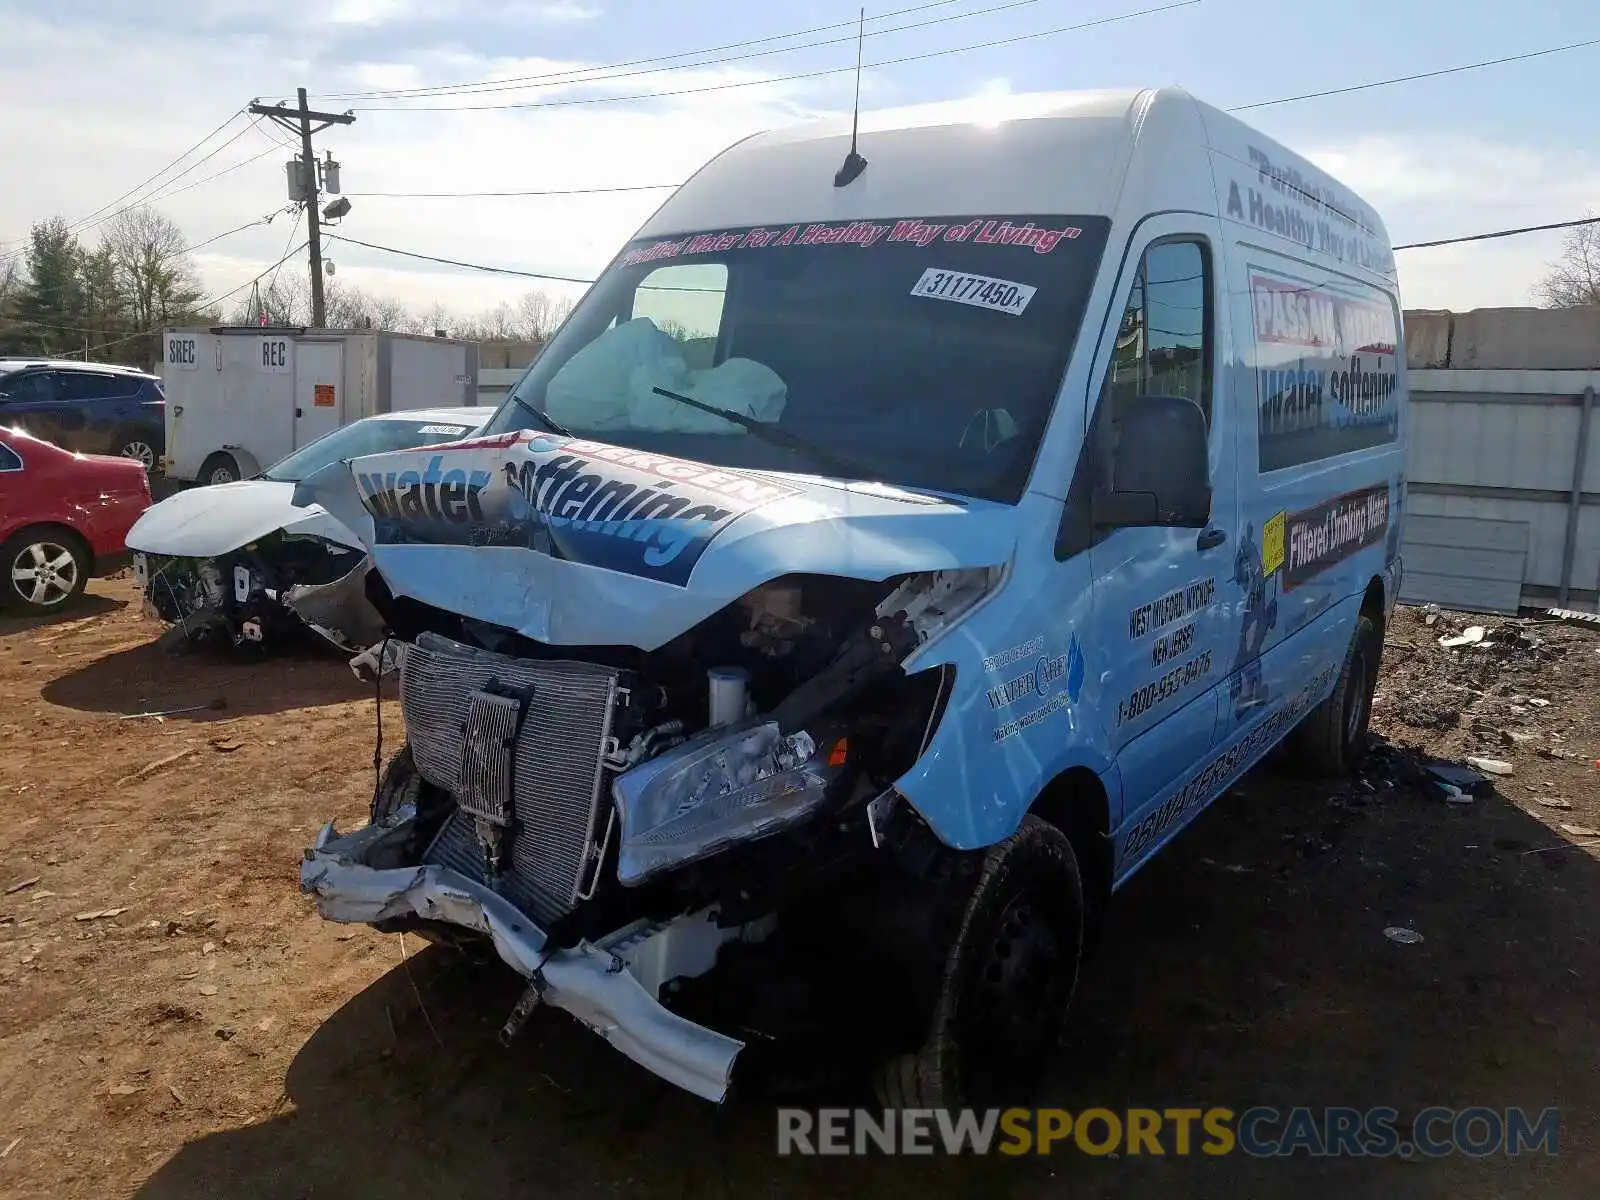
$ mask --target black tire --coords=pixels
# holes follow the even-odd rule
[[[36,526],[17,532],[0,549],[0,607],[34,616],[50,615],[66,608],[82,594],[91,574],[93,563],[89,550],[80,537],[68,530],[52,526]]]
[[[225,452],[215,452],[202,463],[196,482],[203,486],[237,481],[243,476],[235,456]]]
[[[1349,775],[1365,756],[1368,746],[1368,730],[1382,647],[1377,625],[1364,613],[1359,619],[1335,689],[1289,734],[1288,749],[1297,766],[1313,774],[1325,776]]]
[[[990,1108],[1026,1102],[1039,1083],[1062,1033],[1078,973],[1083,941],[1083,903],[1078,863],[1068,838],[1055,827],[1030,814],[1013,835],[989,849],[945,961],[940,991],[924,1046],[878,1067],[874,1080],[877,1097],[886,1108]]]

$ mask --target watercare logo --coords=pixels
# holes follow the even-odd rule
[[[1474,1157],[1558,1154],[1559,1110],[1426,1107],[1407,1120],[1397,1108],[1236,1108],[1198,1106],[1166,1108],[1009,1109],[777,1110],[777,1152],[782,1156],[922,1155],[1049,1155],[1053,1153],[1139,1156],[1362,1157],[1439,1158],[1457,1154]]]

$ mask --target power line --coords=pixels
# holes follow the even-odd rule
[[[842,29],[854,29],[858,23],[855,19],[795,31],[693,50],[543,74],[517,77],[501,80],[489,79],[442,85],[331,94],[315,97],[320,100],[346,100],[415,97],[471,92],[477,89],[496,85],[517,84],[571,83],[584,82],[589,74],[652,64],[679,61],[686,58],[719,53]],[[936,0],[932,3],[926,3],[866,18],[869,23],[946,6],[958,0]]]
[[[76,235],[103,224],[122,214],[147,205],[156,204],[209,183],[255,162],[269,154],[277,152],[279,147],[274,145],[261,152],[201,178],[168,190],[182,175],[176,176],[155,190],[132,202],[91,220],[86,218],[68,227],[68,232]],[[0,254],[0,267],[26,257],[29,248],[25,243],[18,249]],[[239,139],[248,128],[203,159],[191,166],[190,171]],[[137,188],[123,195],[133,195]]]
[[[1231,107],[1227,111],[1238,112],[1306,100],[1345,94],[1401,83],[1433,78],[1556,54],[1578,49],[1600,45],[1600,39],[1591,39],[1516,55],[1487,60],[1382,80]]]
[[[488,273],[509,275],[549,281],[587,285],[594,283],[594,279],[584,279],[552,274],[526,271],[512,268],[492,266],[435,256],[368,242],[338,234],[326,234],[329,239],[410,258]]]
[[[181,162],[228,126],[242,114],[242,108],[232,113],[220,124],[153,174],[111,201],[80,219],[78,225],[86,222],[118,204],[138,192]],[[15,245],[25,243],[28,239],[24,238],[7,244]]]
[[[557,100],[512,102],[482,105],[437,105],[421,106],[399,105],[357,107],[352,111],[431,112],[526,110],[667,98],[783,83],[857,72],[855,64],[761,79],[738,81],[665,91],[616,96],[578,97]],[[1170,3],[1057,28],[873,62],[860,69],[876,69],[1034,40],[1154,15],[1200,4],[1204,0],[1175,0]]]
[[[1565,229],[1589,225],[1600,224],[1600,217],[1589,217],[1581,219],[1509,229],[1443,239],[1393,246],[1394,251],[1428,248],[1509,237],[1531,233]]]
[[[344,192],[347,196],[359,198],[426,198],[430,199],[500,197],[535,197],[581,195],[625,193],[674,189],[682,185],[677,183],[662,184],[539,190],[429,192]]]
[[[671,66],[653,66],[604,74],[588,74],[581,77],[527,82],[512,80],[485,83],[456,91],[435,93],[434,95],[480,95],[545,87],[586,86],[653,74],[691,70],[835,45],[857,42],[857,34],[852,34],[789,46],[754,50],[693,63]],[[1005,0],[1005,2],[988,7],[875,30],[863,36],[878,36],[919,29],[979,17],[1036,4],[1040,0]],[[392,98],[431,98],[420,96]]]

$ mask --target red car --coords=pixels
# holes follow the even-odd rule
[[[152,501],[144,465],[127,458],[72,453],[15,429],[0,428],[0,607],[37,615],[59,611],[82,593],[90,577],[108,574],[126,564],[125,534]]]

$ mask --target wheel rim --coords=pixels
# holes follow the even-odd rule
[[[1047,914],[1022,894],[1006,906],[979,963],[962,1040],[966,1049],[963,1066],[969,1094],[995,1096],[1025,1082],[1051,1050],[1070,974],[1063,938]]]
[[[76,589],[79,579],[79,567],[71,552],[59,543],[41,541],[24,546],[14,558],[9,571],[11,587],[22,600],[38,607],[50,607],[64,602]]]
[[[231,469],[225,466],[219,466],[214,468],[207,482],[214,485],[235,481],[235,474]]]
[[[121,451],[121,455],[137,461],[148,470],[153,468],[156,457],[153,448],[147,443],[140,441],[132,441],[125,444]]]
[[[1364,729],[1368,703],[1368,673],[1365,653],[1358,647],[1353,656],[1347,681],[1345,730],[1346,742],[1353,746],[1358,742]]]

